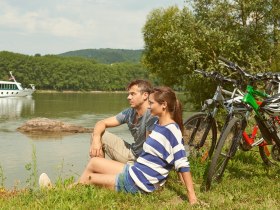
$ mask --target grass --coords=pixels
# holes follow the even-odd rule
[[[200,163],[196,160],[190,160],[192,165],[192,173],[195,184],[196,193],[201,203],[195,206],[190,206],[187,201],[185,190],[179,181],[175,172],[172,172],[167,182],[163,188],[156,192],[149,194],[140,194],[134,195],[115,192],[97,187],[85,186],[78,186],[72,189],[66,189],[65,186],[74,180],[57,180],[56,187],[49,190],[39,189],[35,187],[19,191],[16,190],[8,191],[2,188],[0,191],[0,209],[182,209],[184,208],[195,209],[268,209],[273,210],[280,209],[279,197],[280,181],[280,172],[279,168],[269,168],[264,166],[257,152],[252,151],[248,152],[238,151],[235,157],[229,164],[225,172],[222,182],[214,185],[210,191],[205,192],[201,189],[205,167],[205,164]]]

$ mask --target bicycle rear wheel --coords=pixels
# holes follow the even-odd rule
[[[217,138],[217,131],[216,122],[214,118],[209,116],[205,113],[200,112],[193,115],[187,119],[184,123],[185,130],[184,133],[184,144],[187,144],[189,147],[190,156],[198,158],[203,162],[210,157],[211,157],[214,150]]]
[[[265,164],[269,166],[280,166],[280,141],[279,137],[280,129],[280,124],[279,117],[272,117],[271,116],[270,121],[273,126],[274,132],[271,133],[273,141],[272,140],[272,144],[267,145],[263,146],[264,145],[259,146],[259,152],[262,159]]]
[[[259,152],[262,159],[265,164],[269,166],[275,166],[279,167],[280,165],[280,151],[277,145],[275,144],[273,145],[271,145],[259,146]]]
[[[234,117],[234,118],[230,120],[220,137],[209,166],[206,172],[206,179],[205,186],[206,190],[209,190],[213,182],[219,182],[221,179],[230,158],[234,156],[237,149],[238,143],[242,136],[242,132],[241,123],[240,119]]]

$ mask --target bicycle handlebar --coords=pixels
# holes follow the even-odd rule
[[[207,72],[200,69],[195,69],[194,71],[201,74],[205,77],[210,77],[221,82],[226,82],[235,83],[236,85],[237,81],[236,80],[229,78],[225,77],[219,73],[214,71],[215,72]]]
[[[244,70],[241,68],[236,64],[228,60],[223,57],[218,57],[219,60],[225,63],[227,67],[233,70],[238,72],[240,74],[252,80],[258,80],[255,76],[248,73]]]
[[[268,80],[272,80],[278,82],[280,82],[280,73],[278,72],[274,73],[270,72],[267,72],[263,73],[257,73],[256,76],[259,77],[264,77],[268,79]]]
[[[248,78],[249,80],[254,81],[260,81],[271,80],[275,80],[279,82],[280,82],[280,73],[264,72],[266,73],[258,73],[254,75],[250,74],[245,71],[240,67],[236,64],[228,60],[223,57],[218,57],[218,59],[226,64],[225,66],[233,70],[238,72],[240,74]]]

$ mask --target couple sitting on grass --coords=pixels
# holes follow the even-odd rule
[[[131,108],[127,109],[115,116],[100,121],[96,123],[92,137],[92,142],[90,150],[90,154],[91,158],[86,168],[76,184],[97,185],[117,191],[132,193],[145,193],[152,192],[157,189],[165,183],[169,173],[173,168],[177,171],[182,182],[186,187],[188,199],[191,204],[195,204],[197,200],[194,190],[189,164],[183,143],[182,133],[183,129],[181,105],[173,90],[167,87],[153,88],[147,81],[141,80],[136,80],[128,85],[128,98]],[[111,133],[105,132],[105,128],[117,126],[126,122],[136,143],[130,145]],[[52,185],[47,175],[44,172],[39,179],[40,186],[45,186]],[[111,159],[105,159],[104,151]]]

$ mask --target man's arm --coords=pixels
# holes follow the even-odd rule
[[[97,122],[95,125],[94,130],[91,136],[91,144],[89,153],[90,157],[104,157],[102,146],[101,138],[106,128],[115,127],[120,125],[120,122],[116,119],[115,115],[114,117],[110,117]]]

